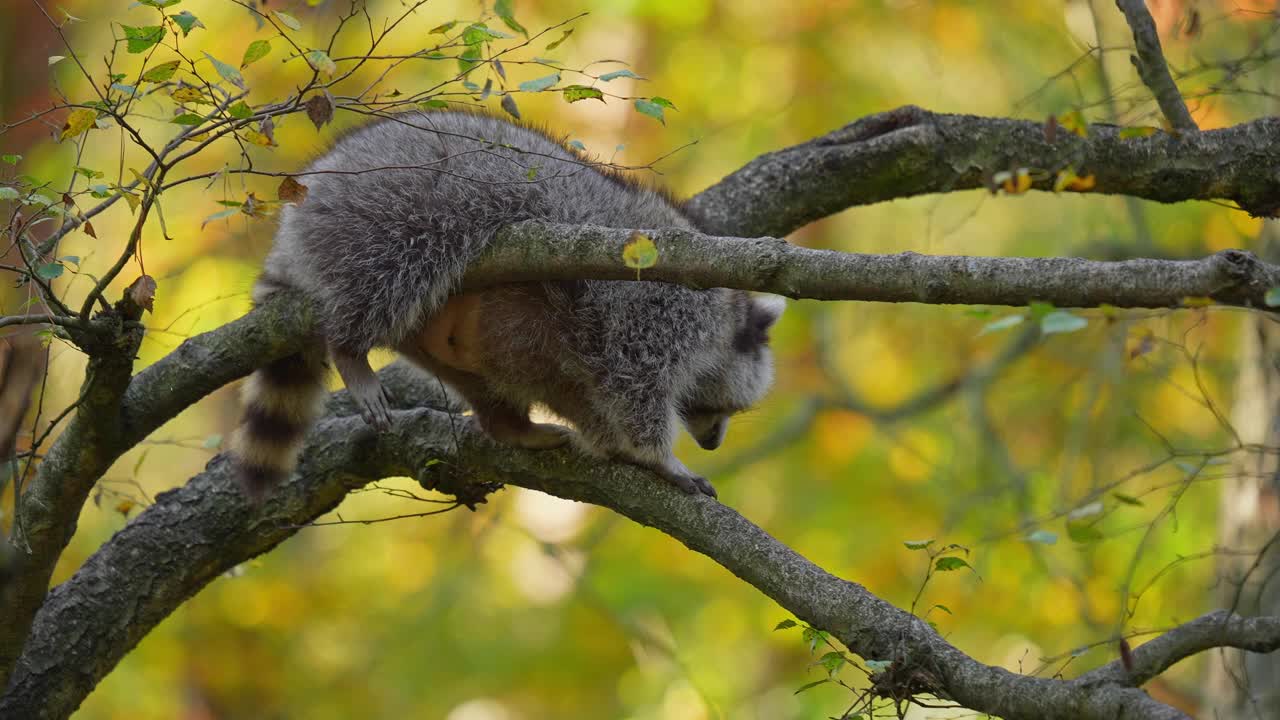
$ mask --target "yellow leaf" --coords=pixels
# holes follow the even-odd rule
[[[134,168],[129,168],[130,171],[139,184],[145,188],[150,188],[150,183],[143,174]]]
[[[1088,137],[1088,124],[1083,115],[1079,110],[1073,110],[1058,116],[1058,122],[1059,126],[1081,137]]]
[[[995,177],[1000,186],[1006,193],[1015,195],[1027,192],[1031,187],[1033,183],[1029,170],[1026,168],[1018,168],[1014,173],[1009,172],[997,173]]]
[[[1073,168],[1067,167],[1058,173],[1055,179],[1054,186],[1054,192],[1061,192],[1065,190],[1077,192],[1086,192],[1093,189],[1096,184],[1096,179],[1094,175],[1079,176],[1075,173]]]
[[[117,503],[115,510],[121,514],[127,516],[130,511],[134,508],[135,504],[132,500],[124,499]]]
[[[1159,128],[1149,126],[1126,127],[1119,131],[1119,135],[1120,139],[1127,139],[1149,137],[1159,131]]]
[[[130,207],[131,213],[136,211],[140,203],[140,198],[132,193],[122,191],[121,194],[129,205]]]
[[[184,87],[174,91],[171,96],[177,103],[198,102],[207,104],[204,94],[200,89],[189,87]]]
[[[1209,297],[1199,296],[1186,296],[1181,301],[1181,305],[1184,307],[1194,308],[1211,306],[1215,304],[1213,299]]]
[[[189,136],[183,139],[186,141],[193,142],[203,142],[209,138],[209,132],[204,132],[196,135]]]
[[[97,111],[90,108],[78,108],[69,113],[60,135],[60,141],[77,136],[94,127],[97,116]]]
[[[246,129],[241,132],[241,137],[251,143],[264,147],[270,147],[274,145],[271,139],[264,134],[252,129]]]
[[[637,232],[632,234],[629,240],[624,246],[622,255],[625,266],[636,269],[638,279],[640,270],[652,267],[656,264],[658,257],[658,249],[651,239],[642,233]]]

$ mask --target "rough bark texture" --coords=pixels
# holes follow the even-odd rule
[[[1264,307],[1266,290],[1280,285],[1280,266],[1263,263],[1250,253],[1231,249],[1199,260],[1179,261],[1145,259],[1109,262],[1069,258],[1026,258],[923,255],[911,252],[888,255],[859,254],[801,248],[780,239],[712,237],[683,229],[644,231],[659,249],[658,264],[638,272],[639,277],[698,287],[732,287],[810,299],[1024,306],[1033,301],[1046,301],[1060,307],[1094,307],[1105,304],[1118,307],[1175,308],[1189,298],[1212,298],[1217,304]],[[466,275],[469,287],[542,279],[636,279],[637,271],[622,263],[623,247],[634,236],[631,230],[529,223],[508,227]]]
[[[1060,129],[1050,141],[1041,122],[935,113],[909,106],[865,118],[806,143],[762,156],[689,201],[687,209],[705,231],[717,234],[782,236],[803,225],[846,208],[916,195],[989,187],[992,174],[1021,167],[1047,171],[1032,186],[1038,190],[1052,190],[1055,172],[1069,165],[1080,175],[1095,175],[1094,193],[1123,194],[1165,203],[1207,198],[1233,200],[1253,215],[1274,216],[1280,209],[1280,117],[1264,118],[1225,129],[1177,135],[1159,132],[1144,138],[1121,139],[1119,127],[1092,124],[1085,139]]]

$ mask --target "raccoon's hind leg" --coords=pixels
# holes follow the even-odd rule
[[[481,376],[446,365],[422,349],[414,339],[398,348],[400,353],[416,364],[434,374],[462,395],[473,411],[475,421],[486,434],[503,443],[528,449],[549,449],[565,446],[573,435],[571,430],[559,425],[532,422],[529,418],[529,405],[502,398],[490,388]]]
[[[354,354],[331,346],[330,351],[333,362],[362,418],[365,422],[379,431],[386,432],[390,427],[390,407],[383,387],[369,364],[367,356]]]

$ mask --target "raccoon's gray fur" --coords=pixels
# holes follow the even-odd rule
[[[519,284],[457,296],[466,269],[500,227],[528,219],[627,228],[692,227],[676,205],[663,194],[599,169],[542,132],[479,113],[445,111],[399,115],[350,132],[299,176],[309,190],[303,202],[282,212],[279,230],[253,297],[258,303],[284,287],[310,296],[320,310],[322,340],[367,421],[382,429],[389,421],[385,399],[365,356],[372,347],[391,347],[440,376],[469,400],[482,427],[498,439],[529,447],[552,447],[572,438],[582,450],[647,466],[689,492],[716,493],[670,453],[676,429],[682,422],[704,448],[719,446],[728,416],[757,402],[773,380],[767,332],[783,309],[782,299],[723,289],[697,290],[658,282],[592,281]],[[318,339],[314,348],[263,367],[246,383],[244,419],[232,442],[242,481],[249,493],[259,494],[291,472],[298,444],[318,410],[325,352]],[[528,422],[528,410],[539,402],[576,425],[578,434]]]

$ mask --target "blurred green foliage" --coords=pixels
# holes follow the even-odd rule
[[[772,631],[788,614],[719,567],[666,537],[600,510],[508,489],[474,514],[312,528],[198,594],[142,642],[84,703],[82,719],[440,717],[450,720],[796,718],[836,716],[853,700],[849,691],[829,684],[795,695],[796,688],[827,675],[796,629]],[[872,413],[826,407],[777,453],[712,477],[725,501],[815,562],[903,607],[912,606],[931,563],[903,543],[927,538],[966,546],[972,570],[933,573],[918,605],[950,640],[983,661],[1031,673],[1041,660],[1128,631],[1163,627],[1208,607],[1213,558],[1169,565],[1214,547],[1218,461],[1178,463],[1164,449],[1225,449],[1230,439],[1213,410],[1230,407],[1239,313],[1195,309],[1177,312],[1082,312],[1017,359],[928,411],[883,423]],[[611,93],[667,100],[661,124],[626,100],[566,102],[559,92],[519,96],[520,112],[622,165],[658,164],[650,179],[688,196],[762,153],[817,136],[863,115],[910,103],[941,111],[1040,118],[1079,109],[1091,121],[1160,124],[1126,60],[1120,16],[1108,2],[1098,2],[1109,85],[1085,52],[1093,26],[1087,3],[831,0],[772,3],[720,0],[517,0],[499,5],[530,33],[591,11],[533,48],[575,68],[603,58],[625,60],[635,75],[609,80]],[[804,419],[807,401],[847,394],[884,409],[993,360],[1031,324],[1000,320],[1019,310],[797,302],[776,331],[779,385],[762,407],[734,424],[725,448],[709,455],[685,440],[678,452],[695,468],[713,470]],[[1035,193],[1016,197],[970,192],[855,209],[795,233],[794,242],[855,252],[1187,257],[1252,243],[1260,223],[1213,204],[1143,205],[1137,218],[1122,198]],[[234,212],[200,227],[226,201],[272,196],[279,179],[227,177],[182,186],[164,197],[168,240],[148,224],[142,254],[160,289],[139,366],[246,311],[257,261],[269,246],[273,224]],[[116,464],[84,517],[54,580],[63,579],[152,495],[200,470],[235,422],[235,392],[228,387],[186,412]],[[219,59],[222,77],[242,76],[254,104],[286,95],[297,82],[287,49],[235,2],[184,0],[175,8],[198,17],[183,48]],[[1168,12],[1160,16],[1168,54],[1178,68],[1240,52],[1266,18],[1227,14],[1233,3],[1199,3],[1215,20],[1191,38]],[[123,24],[146,27],[156,10],[122,3],[65,0],[68,35],[89,67],[97,68]],[[295,169],[361,117],[340,113],[321,131],[299,114],[276,123],[274,147],[250,149],[263,168]],[[24,154],[21,172],[64,180],[74,164],[116,176],[123,143],[52,144],[9,149]],[[93,221],[98,239],[77,233],[61,248],[89,274],[107,265],[132,217],[120,203]],[[429,2],[389,38],[388,51],[410,52],[436,40],[431,28],[478,15],[475,2]],[[1208,95],[1192,104],[1204,127],[1229,125],[1262,112],[1262,100],[1238,95]],[[327,37],[344,2],[274,2],[313,44]],[[84,364],[75,352],[55,343],[47,408],[73,401]],[[413,502],[371,490],[351,497],[339,512],[348,521],[417,512]],[[453,68],[418,62],[401,66],[384,81],[404,93],[442,81]],[[1108,643],[1048,665],[1068,674],[1114,658]],[[72,61],[49,66],[59,88],[76,98],[88,92]],[[195,157],[180,174],[216,171],[235,150]],[[334,59],[359,53],[368,38],[354,31],[327,52]],[[1185,688],[1197,684],[1197,663],[1183,663],[1164,682]],[[375,26],[403,8],[397,0],[368,0]],[[511,86],[545,77],[546,68],[510,66]],[[137,110],[165,122],[172,108],[153,98]],[[1211,88],[1209,72],[1182,80],[1189,95]],[[86,274],[59,278],[72,296],[87,289]],[[38,66],[24,80],[41,89],[49,78]],[[840,676],[857,687],[862,676],[847,667]]]

